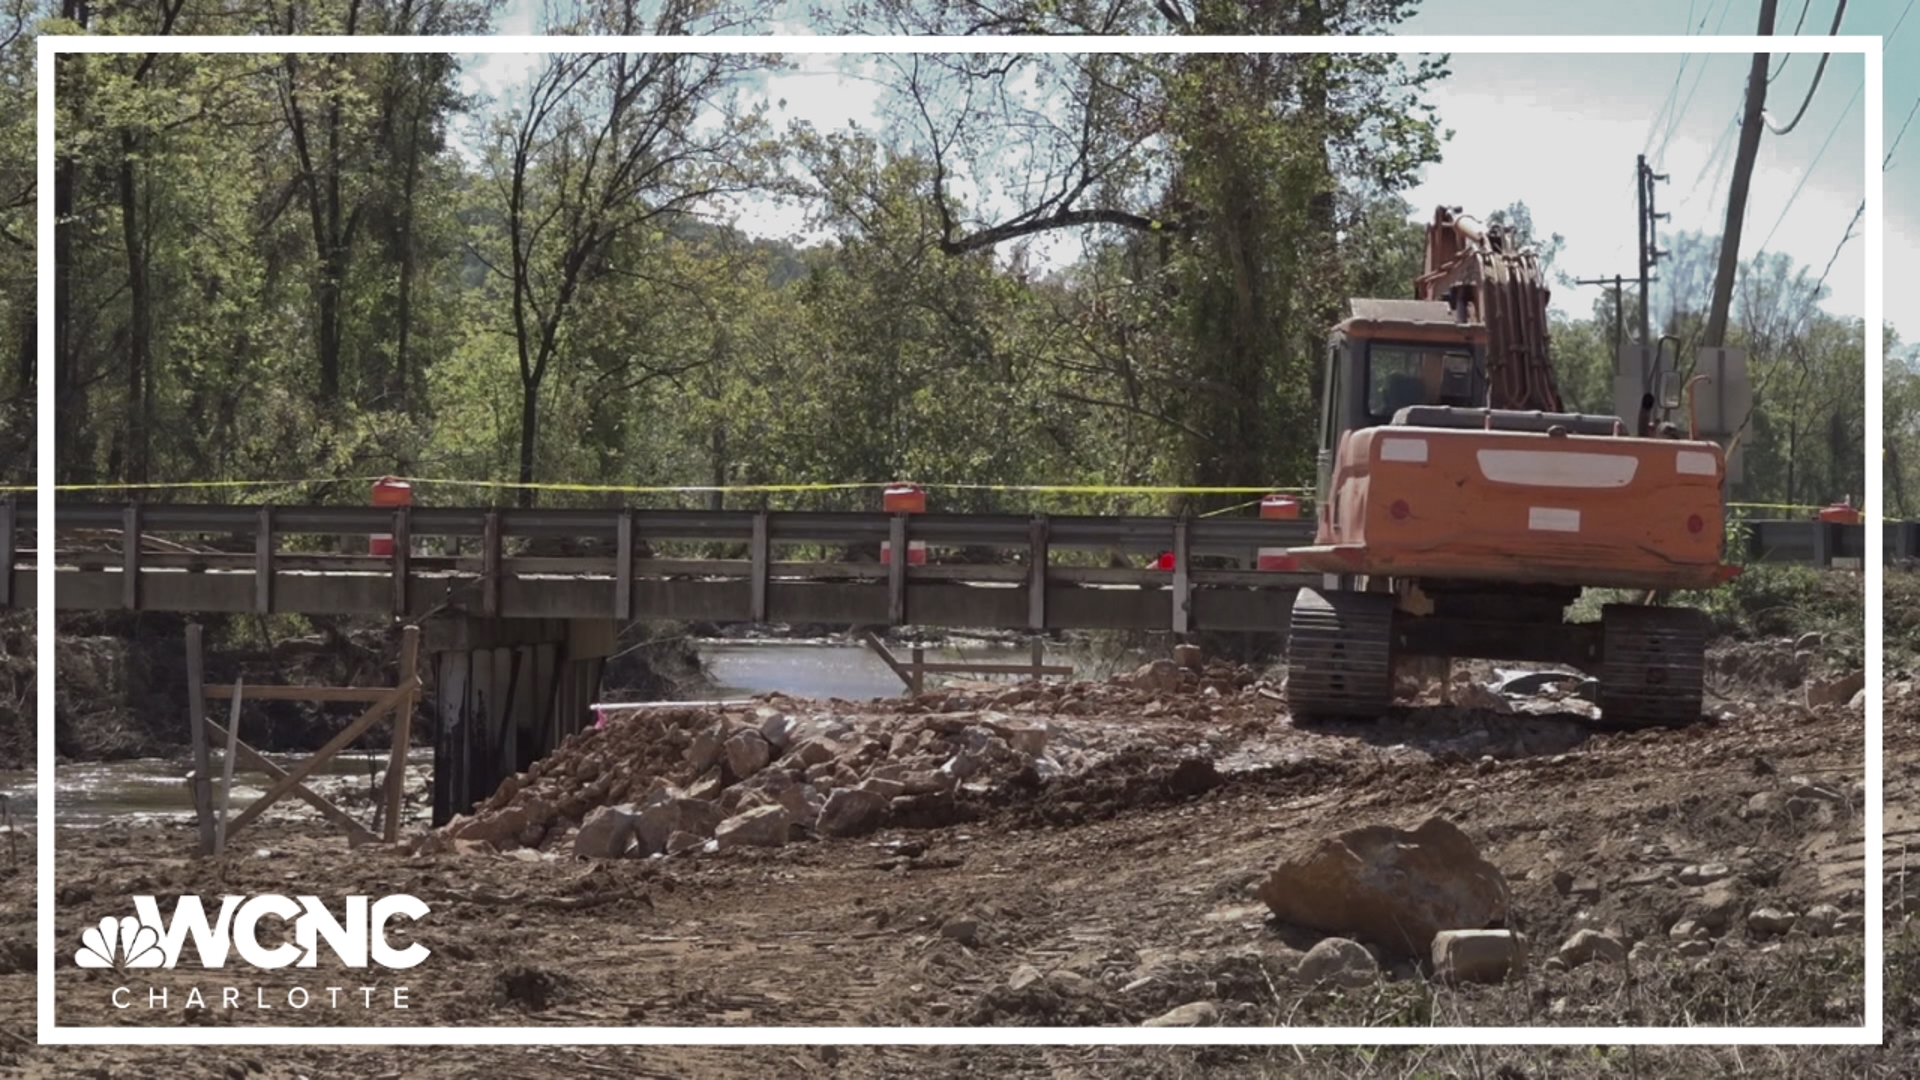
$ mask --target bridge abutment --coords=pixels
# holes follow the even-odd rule
[[[432,821],[438,827],[491,795],[503,780],[555,749],[566,737],[590,725],[606,659],[614,651],[615,622],[607,619],[545,619],[444,617],[428,622],[427,639],[431,653],[437,718],[433,778]]]

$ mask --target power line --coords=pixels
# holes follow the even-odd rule
[[[1820,276],[1813,294],[1817,297],[1841,251],[1852,236],[1854,227],[1860,220],[1864,211],[1864,200],[1862,200],[1840,241],[1837,245],[1825,268]]]
[[[1763,251],[1782,222],[1799,194],[1817,167],[1818,162],[1833,139],[1864,87],[1864,81],[1855,91],[1818,150],[1790,196],[1779,217],[1756,251]]]
[[[1775,128],[1763,112],[1762,117],[1768,128],[1778,135],[1788,134],[1793,129],[1804,115],[1820,83],[1831,54],[1823,53],[1812,82],[1802,104],[1792,119],[1782,128]],[[1829,36],[1836,35],[1846,8],[1846,0],[1839,0]]]
[[[1811,0],[1805,0],[1803,7],[1792,34],[1796,36],[1800,33],[1810,9]],[[1789,53],[1782,57],[1780,64],[1768,77],[1767,81],[1769,85],[1779,76],[1795,54]]]
[[[1883,159],[1883,172],[1889,167],[1895,150],[1899,144],[1907,129],[1913,120],[1916,112],[1920,112],[1920,97],[1916,97],[1915,104],[1910,110],[1905,120]]]
[[[1684,54],[1673,84],[1660,107],[1651,119],[1642,150],[1643,154],[1651,150],[1654,137],[1671,110],[1678,95],[1679,86],[1694,54]],[[1687,22],[1687,35],[1692,36],[1704,29],[1705,24],[1718,0],[1709,0],[1706,10],[1702,14],[1700,22],[1696,27],[1692,22],[1693,0],[1690,4]],[[1732,6],[1728,0],[1728,9]]]
[[[1909,0],[1894,26],[1889,32],[1883,46],[1883,54],[1886,47],[1890,45],[1900,29],[1908,13],[1913,7],[1916,0]]]

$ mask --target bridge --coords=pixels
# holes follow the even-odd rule
[[[434,819],[444,822],[588,724],[619,624],[635,620],[1013,629],[1037,634],[1066,629],[1284,632],[1295,591],[1320,575],[1254,569],[1257,550],[1309,544],[1312,522],[1252,517],[901,514],[803,511],[180,505],[71,502],[56,507],[53,605],[59,610],[383,616],[426,624],[436,715]],[[1861,557],[1864,527],[1813,521],[1747,522],[1748,560],[1832,565]],[[32,554],[19,541],[39,528],[33,507],[0,501],[0,608],[34,608],[40,601]],[[1889,558],[1920,552],[1920,525],[1888,523]],[[364,554],[374,533],[392,536],[392,555]],[[899,557],[917,541],[930,550],[924,566]],[[1135,564],[1171,553],[1170,569]]]

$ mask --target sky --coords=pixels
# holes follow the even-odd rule
[[[1500,55],[1455,53],[1451,76],[1429,95],[1453,137],[1407,196],[1421,218],[1443,203],[1482,215],[1524,201],[1539,234],[1565,237],[1557,267],[1583,279],[1637,274],[1634,162],[1639,153],[1670,179],[1656,188],[1656,208],[1672,214],[1663,231],[1719,233],[1724,229],[1728,184],[1750,55]],[[1864,63],[1859,56],[1835,55],[1799,124],[1785,134],[1766,133],[1761,140],[1743,231],[1741,256],[1782,251],[1817,275],[1829,264],[1827,311],[1844,317],[1864,315],[1866,273],[1860,227],[1840,246],[1864,193]],[[1426,0],[1399,34],[1753,34],[1760,0],[1609,0],[1604,4],[1538,0]],[[1920,341],[1920,203],[1920,120],[1896,148],[1884,176],[1886,314],[1905,343]],[[798,70],[767,76],[766,99],[786,102],[774,119],[804,119],[825,130],[856,124],[880,131],[879,86],[843,72],[866,58],[815,55],[793,58]],[[1895,34],[1886,48],[1883,145],[1890,146],[1920,95],[1920,14],[1912,0],[1850,0],[1839,32],[1844,35]],[[1782,126],[1807,94],[1819,56],[1774,57],[1767,111]],[[497,93],[522,81],[533,58],[497,55],[466,58],[470,89]],[[801,210],[760,205],[741,224],[758,234],[806,238]],[[1555,287],[1554,306],[1577,316],[1590,312],[1600,287]],[[1823,37],[1832,22],[1835,0],[1807,0],[1801,35]],[[535,31],[525,0],[514,0],[500,26],[502,34]],[[1801,19],[1802,4],[1780,0],[1775,30],[1785,36]],[[1055,241],[1055,258],[1076,245]]]

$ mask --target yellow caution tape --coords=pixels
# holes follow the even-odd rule
[[[329,477],[293,480],[244,480],[143,483],[107,483],[54,485],[55,492],[268,488],[344,483],[370,483],[387,477],[411,484],[502,489],[596,493],[651,494],[770,493],[888,488],[908,481],[816,482],[724,485],[629,485],[544,482],[537,483],[402,476],[369,476],[361,477]],[[1155,485],[979,484],[934,482],[917,484],[920,488],[1004,492],[1102,495],[1311,494],[1310,489],[1295,487],[1166,486]],[[0,491],[35,492],[34,485],[0,486]],[[1255,500],[1231,509],[1257,504]]]

